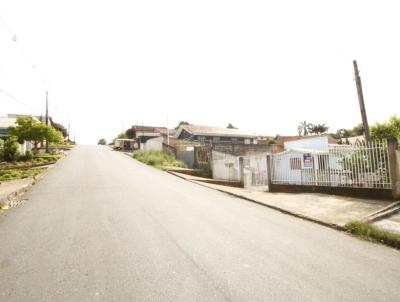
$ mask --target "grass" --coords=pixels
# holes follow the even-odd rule
[[[352,221],[347,223],[345,227],[346,227],[347,231],[353,235],[362,239],[374,242],[378,242],[395,248],[400,250],[400,234],[398,234],[384,230],[382,230],[366,222],[360,221]]]
[[[13,162],[6,162],[0,163],[0,170],[24,169],[28,169],[32,167],[53,164],[59,160],[62,156],[61,154],[55,154],[44,153],[34,156],[32,160],[19,161]]]
[[[174,159],[176,158],[171,153],[163,151],[135,151],[133,154],[133,158],[134,158],[148,165],[153,166],[159,169],[164,170],[168,167],[176,167],[187,168],[187,165],[182,161]]]
[[[18,179],[22,179],[30,177],[34,177],[40,174],[45,169],[28,169],[26,170],[8,170],[0,171],[0,181],[5,181]]]

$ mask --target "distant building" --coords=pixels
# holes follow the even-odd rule
[[[145,143],[147,140],[158,137],[162,137],[173,136],[176,130],[172,129],[167,129],[166,127],[146,126],[138,125],[134,125],[130,128],[134,130],[136,139],[141,143]]]
[[[191,125],[181,125],[176,132],[175,137],[179,139],[199,142],[203,144],[218,143],[245,144],[257,144],[257,134],[247,132],[237,129],[207,126]]]

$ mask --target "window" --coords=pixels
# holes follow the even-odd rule
[[[290,166],[291,170],[301,170],[301,158],[290,158]]]

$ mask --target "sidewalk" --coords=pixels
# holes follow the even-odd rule
[[[30,177],[30,178],[21,179],[5,181],[4,182],[0,182],[0,206],[9,206],[10,199],[9,201],[10,194],[11,195],[13,195],[18,194],[23,191],[30,187],[34,182],[34,178]]]
[[[373,223],[373,225],[374,225],[381,229],[393,232],[398,233],[400,234],[400,212],[389,217]]]
[[[174,175],[203,186],[218,190],[250,201],[255,202],[280,211],[289,214],[338,229],[343,229],[346,223],[353,220],[361,220],[368,215],[372,213],[381,210],[393,202],[387,201],[368,200],[348,197],[311,193],[301,193],[297,194],[289,193],[274,193],[248,190],[243,188],[231,187],[222,185],[207,183],[207,179],[202,178],[175,172],[168,172]]]

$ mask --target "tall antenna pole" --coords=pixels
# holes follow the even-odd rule
[[[49,125],[49,121],[48,106],[48,91],[46,91],[46,115],[45,117],[47,127]],[[47,141],[46,139],[46,151],[48,154],[49,150],[48,139]]]
[[[359,75],[359,72],[356,60],[353,60],[354,71],[358,97],[361,114],[364,130],[365,138],[367,142],[370,142],[370,135],[368,122],[366,112],[363,94],[362,88],[361,79]]]

